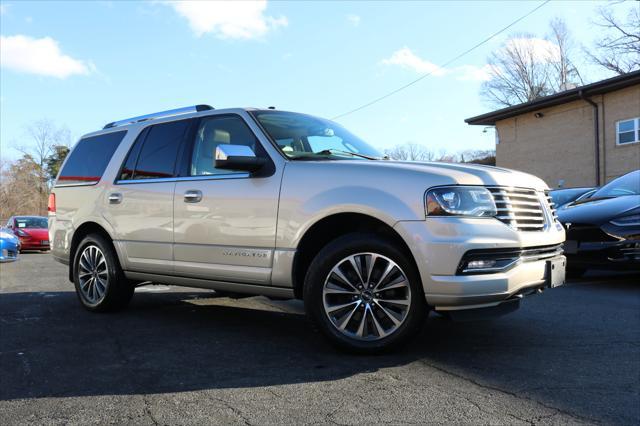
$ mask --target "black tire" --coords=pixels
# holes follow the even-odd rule
[[[305,278],[303,298],[306,312],[309,318],[332,343],[344,350],[364,354],[378,353],[399,348],[418,332],[425,321],[429,308],[426,303],[419,275],[409,253],[405,253],[391,242],[375,234],[359,233],[351,233],[338,238],[322,248],[312,261]],[[364,277],[364,262],[368,254],[381,255],[381,260],[373,260],[373,266],[391,260],[401,270],[391,269],[397,273],[404,273],[410,292],[405,288],[401,289],[408,298],[407,310],[400,325],[393,325],[389,328],[398,327],[389,334],[375,332],[372,340],[364,340],[355,335],[356,331],[340,331],[333,321],[337,321],[349,328],[351,320],[362,323],[362,317],[367,324],[365,328],[374,331],[377,326],[376,319],[382,322],[385,316],[380,308],[382,299],[369,299],[366,308],[360,305],[365,304],[364,295],[347,296],[354,299],[359,298],[363,302],[356,306],[362,310],[360,314],[347,312],[342,319],[329,318],[330,314],[325,309],[325,280],[328,284],[331,273],[335,283],[333,272],[338,265],[346,265],[345,258],[355,255],[362,268],[360,275]],[[369,272],[369,277],[360,279],[365,288],[377,279],[372,279],[375,272]],[[392,284],[385,284],[379,292],[395,292],[400,290],[384,290]],[[371,306],[368,323],[366,309]],[[344,287],[351,291],[354,286]],[[369,292],[368,296],[372,297],[373,293]],[[384,269],[385,263],[379,269]],[[380,285],[385,280],[379,280]],[[374,295],[379,298],[379,293]]]
[[[111,241],[99,234],[90,234],[83,239],[79,245],[74,257],[73,272],[74,284],[78,298],[83,306],[88,310],[94,312],[110,312],[120,310],[126,307],[130,301],[135,291],[135,285],[125,277]],[[90,255],[97,248],[103,256],[107,267],[101,266],[97,273],[88,278],[90,281],[93,277],[93,284],[87,283],[86,262]],[[94,292],[86,291],[92,284],[94,288]],[[104,288],[100,296],[99,288]],[[87,257],[82,257],[86,250]],[[81,258],[84,266],[80,266]],[[102,282],[106,285],[97,285]],[[102,275],[104,270],[107,275]],[[92,294],[97,297],[92,298]]]

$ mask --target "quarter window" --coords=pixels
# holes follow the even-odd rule
[[[616,132],[617,134],[616,141],[618,145],[630,144],[631,143],[640,142],[640,118],[635,118],[633,119],[618,121],[616,124]]]
[[[191,162],[191,168],[190,172],[191,176],[201,176],[232,173],[234,171],[218,169],[215,166],[215,153],[218,146],[226,144],[239,145],[244,145],[249,147],[258,155],[264,155],[259,151],[260,147],[256,137],[246,124],[240,117],[234,116],[218,116],[202,118],[196,134],[195,139]]]
[[[64,165],[57,180],[57,184],[67,185],[70,184],[95,184],[100,180],[113,154],[126,134],[126,131],[118,131],[85,138],[80,140],[69,156]]]

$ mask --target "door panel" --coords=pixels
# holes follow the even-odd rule
[[[157,182],[153,183],[139,183],[114,185],[107,195],[120,194],[122,200],[116,204],[111,203],[107,199],[105,217],[113,226],[117,239],[116,243],[124,250],[126,265],[122,265],[124,269],[135,271],[155,273],[169,273],[173,271],[173,254],[172,250],[173,230],[173,197],[175,182]]]
[[[273,253],[275,242],[280,176],[276,174],[266,178],[211,178],[204,180],[180,181],[176,183],[174,202],[174,255],[176,272],[181,275],[235,282],[269,284]],[[185,201],[184,196],[188,191],[201,191],[202,199],[195,203]]]

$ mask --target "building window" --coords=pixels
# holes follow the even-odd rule
[[[619,121],[616,124],[616,142],[618,145],[622,145],[640,142],[640,118],[636,118],[632,119]]]

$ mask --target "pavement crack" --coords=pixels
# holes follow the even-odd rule
[[[151,409],[149,402],[145,394],[142,397],[144,404],[144,410],[147,416],[152,421],[155,426],[159,425],[158,421],[157,421],[152,412]]]
[[[241,419],[245,425],[250,425],[252,424],[248,419],[242,412],[242,411],[233,406],[226,401],[220,398],[213,398],[217,401],[221,403],[237,417]]]
[[[471,383],[483,389],[498,392],[523,400],[531,401],[557,413],[565,415],[582,422],[593,422],[594,420],[577,415],[546,404],[535,399],[493,386],[478,382],[472,378],[453,372],[447,370],[443,368],[427,362],[423,360],[419,360],[420,363],[441,372]],[[510,416],[531,424],[536,424],[529,420],[521,419],[509,413]]]

